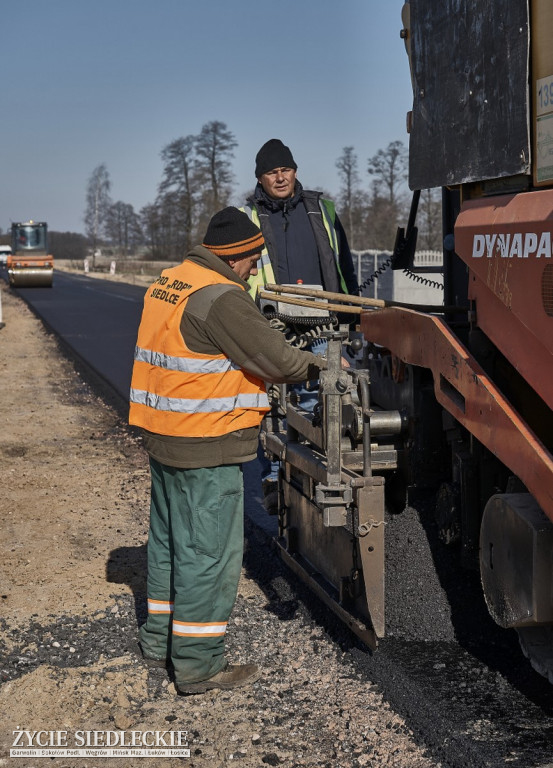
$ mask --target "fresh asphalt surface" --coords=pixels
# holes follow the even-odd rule
[[[331,618],[328,628],[342,647],[349,646],[360,672],[366,679],[379,683],[395,709],[406,717],[411,727],[427,745],[443,766],[474,768],[492,768],[509,764],[518,768],[553,768],[553,689],[531,670],[519,652],[515,632],[499,632],[483,612],[481,620],[470,620],[470,612],[478,614],[478,589],[472,592],[463,576],[462,619],[454,630],[460,646],[450,642],[421,642],[414,639],[404,642],[392,637],[382,643],[378,652],[371,657],[353,640],[349,642]],[[55,272],[53,288],[14,289],[73,354],[115,392],[118,403],[123,410],[128,398],[135,342],[146,288],[60,272]],[[259,502],[254,499],[258,494],[259,478],[252,462],[246,474],[246,511],[250,517],[261,518]],[[433,600],[426,587],[424,593],[429,605]],[[454,574],[454,580],[459,584],[461,574]],[[413,620],[415,626],[419,620],[415,612]]]
[[[97,279],[55,271],[53,287],[16,288],[16,293],[22,297],[50,329],[84,362],[88,365],[115,390],[118,396],[128,401],[134,350],[146,287]]]

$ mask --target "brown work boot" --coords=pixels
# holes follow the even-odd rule
[[[260,675],[260,671],[256,664],[252,664],[238,665],[228,664],[225,668],[207,680],[191,683],[175,683],[178,693],[182,695],[202,693],[212,689],[220,689],[227,690],[251,684],[257,680]]]
[[[143,660],[146,665],[152,668],[160,668],[171,669],[173,665],[170,657],[162,658],[154,658],[146,655],[143,649],[140,640],[137,644],[138,650]]]

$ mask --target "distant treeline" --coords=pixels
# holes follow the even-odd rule
[[[204,124],[199,134],[177,138],[160,151],[164,171],[155,198],[137,213],[131,204],[120,201],[115,202],[110,198],[111,180],[106,164],[97,165],[87,182],[84,220],[86,236],[69,232],[49,232],[49,246],[55,258],[80,260],[91,256],[93,266],[98,256],[117,258],[137,257],[149,260],[180,261],[191,247],[200,241],[212,214],[229,204],[242,205],[246,200],[237,200],[231,161],[238,143],[226,124],[219,120]],[[336,195],[323,190],[333,198],[352,250],[393,250],[397,227],[406,225],[410,206],[410,194],[407,188],[407,152],[401,141],[393,141],[367,160],[362,172],[353,146],[344,147],[340,156],[335,162],[341,185]],[[425,250],[441,250],[441,197],[438,190],[423,190],[418,209],[418,247]],[[310,188],[309,180],[299,177],[306,188]]]

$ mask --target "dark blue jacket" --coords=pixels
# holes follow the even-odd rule
[[[335,256],[321,218],[319,203],[322,193],[305,190],[297,181],[293,198],[285,200],[270,198],[258,182],[253,195],[248,200],[248,204],[256,208],[275,277],[280,284],[296,284],[299,280],[305,285],[321,285],[325,291],[343,292],[336,265]],[[358,294],[359,288],[347,239],[337,214],[333,225],[337,236],[340,269],[349,294]]]

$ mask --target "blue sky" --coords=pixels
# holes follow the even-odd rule
[[[400,36],[402,0],[277,0],[270,2],[243,0],[5,0],[2,4],[2,43],[0,47],[3,115],[0,148],[0,226],[5,231],[13,220],[46,220],[52,230],[84,232],[83,218],[87,180],[96,166],[105,162],[112,181],[111,199],[132,204],[136,210],[155,199],[162,172],[160,152],[171,140],[199,132],[206,121],[223,120],[239,142],[233,161],[237,205],[254,184],[254,155],[267,138],[281,138],[292,150],[298,166],[298,177],[305,187],[322,188],[336,196],[340,186],[335,164],[344,146],[355,146],[363,182],[368,185],[367,159],[396,138],[408,144],[404,118],[412,103],[407,56]]]

